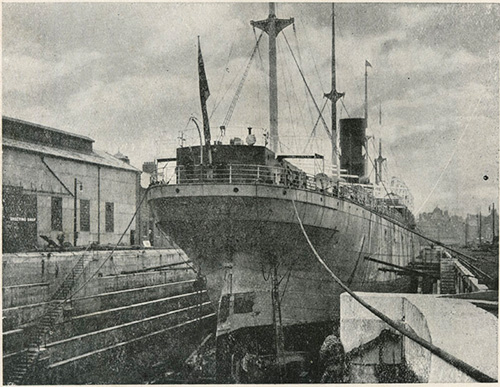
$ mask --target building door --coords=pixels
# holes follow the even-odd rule
[[[4,186],[2,199],[3,209],[2,236],[3,252],[14,252],[35,250],[37,244],[37,199],[36,195],[23,193],[23,187]]]

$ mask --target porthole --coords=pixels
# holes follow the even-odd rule
[[[286,195],[287,193],[287,191],[285,190],[283,190],[283,195]]]
[[[239,190],[236,186],[233,190],[234,193],[238,193],[239,191]]]
[[[180,192],[179,188],[176,188],[175,192],[178,193]]]

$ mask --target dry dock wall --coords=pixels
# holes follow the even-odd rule
[[[28,381],[33,384],[68,383],[140,383],[148,380],[162,363],[174,364],[187,356],[195,347],[215,326],[215,315],[206,291],[194,291],[195,274],[185,262],[187,258],[175,250],[119,251],[98,270],[110,252],[89,252],[89,260],[82,275],[75,288],[89,281],[87,285],[66,305],[46,338],[42,359],[37,365],[36,377]],[[12,370],[29,343],[30,334],[46,310],[50,296],[81,255],[74,253],[62,253],[50,255],[4,255],[4,284],[3,346],[4,374]],[[118,274],[124,271],[142,270],[162,266],[162,271],[148,271],[131,274]],[[51,262],[45,266],[43,277],[40,269],[42,259]],[[35,282],[18,284],[24,278]],[[54,270],[57,264],[60,272],[56,274]]]
[[[434,295],[357,293],[361,298],[393,320],[402,321],[419,336],[492,377],[496,379],[498,372],[498,347],[498,318],[465,300],[439,298]],[[341,313],[340,336],[346,353],[376,338],[385,329],[391,329],[390,327],[358,303],[349,294],[345,293],[341,295]],[[416,375],[421,383],[467,383],[475,381],[464,373],[409,339],[404,337],[403,342],[404,357],[408,366]]]

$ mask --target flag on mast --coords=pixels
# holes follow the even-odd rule
[[[209,123],[209,119],[207,109],[206,102],[210,95],[207,78],[206,76],[202,54],[201,49],[199,35],[198,38],[198,60],[199,82],[199,87],[200,97],[203,119],[203,126],[204,130],[205,144],[209,145],[211,140]]]
[[[372,69],[372,66],[368,60],[365,60],[365,67],[371,67]]]

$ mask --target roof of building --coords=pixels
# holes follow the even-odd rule
[[[63,158],[86,163],[96,164],[113,168],[127,170],[135,172],[141,172],[140,170],[104,151],[94,150],[90,153],[85,153],[38,144],[26,142],[4,137],[1,144],[5,147],[9,147],[32,153],[38,153],[54,157]]]
[[[70,137],[74,137],[78,138],[92,142],[95,142],[92,138],[85,136],[58,129],[26,121],[19,119],[6,116],[2,116],[3,119],[23,124],[38,128],[47,130],[63,134]]]

